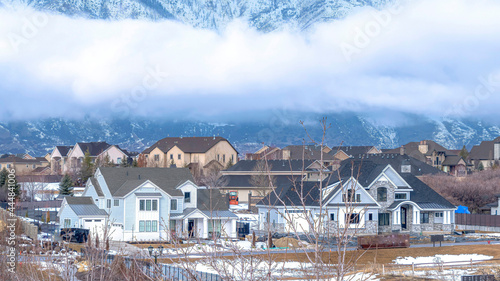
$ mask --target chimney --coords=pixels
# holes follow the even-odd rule
[[[404,155],[405,153],[405,147],[402,145],[400,148],[400,155]]]
[[[494,160],[500,160],[500,143],[494,143]]]
[[[426,154],[429,150],[427,143],[427,141],[421,141],[421,142],[418,148],[419,150],[422,154]]]

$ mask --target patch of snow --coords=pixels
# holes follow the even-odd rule
[[[418,258],[410,257],[399,257],[393,261],[397,264],[406,265],[416,264],[414,265],[424,264],[428,264],[445,263],[449,265],[452,264],[462,264],[466,262],[477,262],[491,259],[494,257],[485,255],[473,254],[462,254],[458,255],[439,255],[424,257],[416,257]]]

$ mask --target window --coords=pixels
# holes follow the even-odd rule
[[[220,161],[220,156],[221,155],[217,154],[217,161]]]
[[[177,210],[177,199],[171,199],[171,210]]]
[[[369,213],[368,218],[369,221],[372,221],[373,219],[373,214],[371,213]]]
[[[395,200],[406,200],[407,198],[407,194],[405,193],[396,193],[395,196]]]
[[[145,209],[145,201],[144,200],[140,200],[140,211],[144,211]]]
[[[354,202],[355,196],[355,190],[351,189],[348,189],[347,193],[344,194],[343,198],[343,202]]]
[[[186,192],[184,195],[184,202],[186,203],[190,203],[191,201],[190,192]]]
[[[157,211],[158,209],[158,200],[140,200],[140,211]]]
[[[70,228],[71,226],[71,219],[64,219],[64,228]]]
[[[11,164],[7,164],[7,168],[11,168]]]
[[[151,200],[146,200],[146,211],[151,211]]]
[[[170,159],[173,160],[173,154],[170,154]]]
[[[117,158],[117,164],[121,164],[122,162],[122,158]]]
[[[36,168],[36,164],[34,164],[32,165],[33,169]]]
[[[111,208],[111,199],[107,199],[107,208]]]
[[[356,202],[361,202],[361,194],[356,194]]]
[[[443,216],[443,212],[436,212],[435,215],[436,218],[442,218]]]
[[[420,222],[421,224],[425,223],[429,223],[429,213],[421,213],[420,216]]]
[[[152,200],[152,209],[153,211],[157,211],[158,209],[158,200]]]
[[[154,157],[154,161],[159,161],[159,154],[155,154]]]
[[[333,221],[335,220],[335,213],[331,213],[330,216],[330,220]]]
[[[119,200],[117,199],[114,200],[114,206],[116,206],[114,207],[119,206]]]
[[[354,213],[352,214],[347,214],[345,215],[345,219],[346,223],[349,222],[351,224],[358,224],[360,220],[360,218],[359,214]]]
[[[381,187],[377,189],[377,201],[382,202],[386,202],[387,200],[387,188],[385,187]]]
[[[224,153],[223,155],[223,163],[227,162],[226,161],[226,158]]]
[[[181,154],[178,154],[178,160],[181,160]]]
[[[386,226],[390,225],[390,214],[388,213],[379,213],[378,217],[379,219],[379,226]]]
[[[141,220],[140,222],[139,220],[139,232],[157,232],[158,230],[158,221],[145,220]]]
[[[232,153],[231,158],[232,163],[234,163],[234,155]]]

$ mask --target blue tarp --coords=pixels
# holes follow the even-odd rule
[[[470,210],[469,212],[468,207],[464,206],[458,206],[456,211],[455,212],[455,213],[462,214],[470,214]]]

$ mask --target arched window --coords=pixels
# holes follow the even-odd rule
[[[382,202],[386,202],[387,200],[387,188],[385,187],[381,187],[377,189],[377,201]]]

